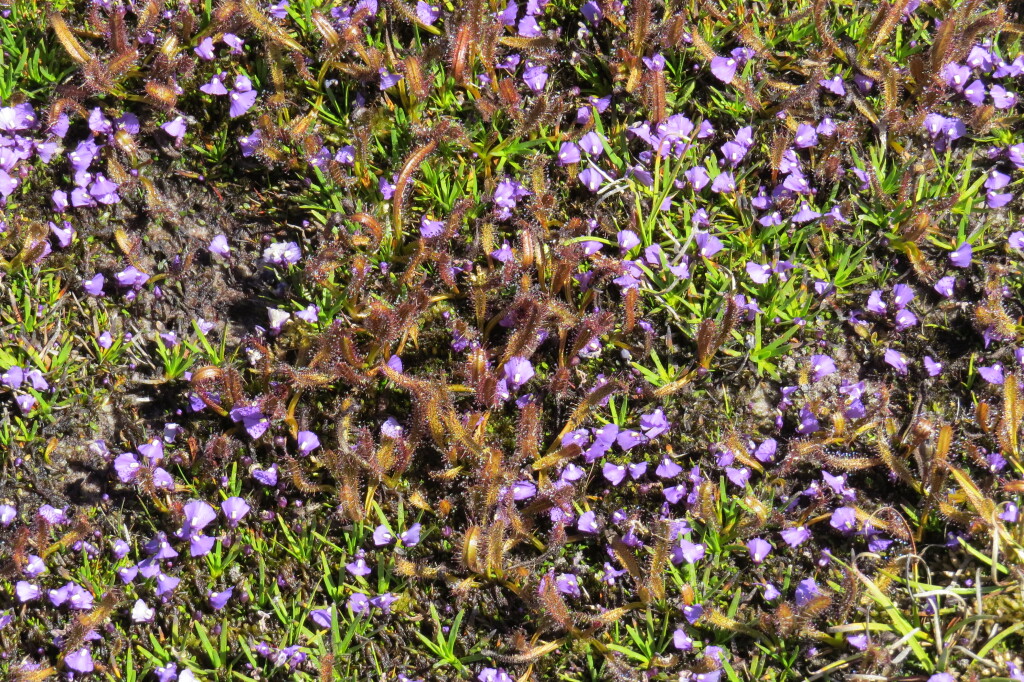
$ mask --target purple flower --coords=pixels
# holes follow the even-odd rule
[[[953,62],[952,62],[943,67],[940,74],[947,84],[960,92],[970,77],[970,71],[969,67]]]
[[[0,169],[0,196],[6,198],[10,196],[15,190],[19,186],[20,182],[17,178],[10,175],[2,169]]]
[[[267,8],[267,14],[280,21],[288,16],[288,0],[281,0],[280,2]]]
[[[677,504],[687,495],[687,488],[685,484],[679,484],[679,485],[666,488],[663,489],[662,493],[666,500],[670,504]]]
[[[220,610],[224,608],[232,596],[233,592],[233,587],[230,587],[225,590],[220,592],[212,591],[209,593],[208,598],[211,607],[216,610]]]
[[[811,365],[813,380],[817,382],[837,371],[834,361],[830,356],[821,354],[811,356]]]
[[[763,463],[770,462],[775,456],[777,449],[777,442],[772,438],[768,438],[755,448],[754,457]]]
[[[937,361],[930,356],[926,355],[924,358],[924,364],[926,371],[930,377],[934,377],[940,375],[942,372],[943,367],[941,363]]]
[[[817,146],[818,142],[817,134],[814,127],[807,124],[799,124],[794,140],[794,145],[800,149]]]
[[[760,538],[753,538],[746,543],[746,546],[754,563],[759,564],[766,558],[773,548],[769,542]]]
[[[685,618],[689,624],[694,625],[704,614],[704,609],[702,605],[698,604],[688,605],[682,607],[682,611]]]
[[[804,405],[801,409],[799,415],[799,424],[797,428],[797,432],[804,435],[816,432],[820,427],[819,421],[809,405]]]
[[[679,475],[683,471],[682,467],[667,456],[662,458],[662,459],[655,471],[656,475],[660,478],[665,479],[669,479],[674,478]]]
[[[204,501],[198,500],[194,500],[184,505],[184,511],[186,522],[181,531],[180,537],[202,530],[211,523],[216,520],[217,514],[215,509],[210,505]]]
[[[125,483],[131,482],[138,474],[141,468],[141,465],[136,458],[134,453],[124,453],[115,458],[113,465],[119,479]]]
[[[14,365],[0,375],[0,383],[1,383],[13,389],[19,389],[23,383],[25,375],[23,368],[17,365]]]
[[[812,533],[804,525],[783,530],[780,534],[782,538],[791,548],[795,548],[810,539]]]
[[[515,483],[512,487],[513,497],[514,500],[519,501],[532,498],[536,493],[537,489],[535,484],[531,481],[524,481],[526,480]]]
[[[955,277],[951,276],[947,276],[939,279],[934,286],[934,290],[943,297],[948,298],[953,295],[956,281]]]
[[[722,145],[721,150],[723,158],[728,162],[730,166],[734,168],[740,163],[747,153],[748,148],[733,141],[729,141]]]
[[[373,532],[373,538],[375,546],[385,546],[390,544],[395,540],[394,536],[385,524],[379,524]]]
[[[36,406],[36,398],[31,395],[19,395],[14,398],[14,400],[17,404],[17,409],[21,411],[23,415],[28,415]]]
[[[979,80],[975,80],[963,89],[962,93],[967,101],[976,106],[980,106],[984,101],[986,92],[984,83]]]
[[[505,209],[511,209],[516,207],[518,200],[531,194],[524,186],[517,182],[506,177],[498,183],[493,196],[493,200],[496,205]]]
[[[559,481],[567,483],[573,483],[582,479],[586,474],[584,469],[572,463],[568,463],[559,476]]]
[[[90,650],[86,647],[83,647],[65,656],[64,661],[65,667],[74,672],[84,674],[94,671],[94,665]]]
[[[817,584],[811,577],[798,583],[795,593],[795,597],[796,605],[801,608],[805,606],[816,597],[820,595],[821,591]]]
[[[168,490],[173,490],[175,486],[173,479],[169,473],[164,468],[158,467],[153,470],[153,483],[156,488],[162,488]]]
[[[574,142],[563,142],[557,154],[559,165],[567,165],[581,162],[581,157],[580,149]]]
[[[165,533],[160,532],[144,545],[145,551],[157,559],[170,559],[178,556],[178,552],[171,547],[169,542]]]
[[[748,275],[755,284],[765,284],[770,278],[773,273],[772,268],[768,265],[759,264],[749,260],[746,264],[745,269]]]
[[[397,596],[389,592],[377,596],[369,600],[370,605],[381,610],[385,614],[389,614],[391,605],[398,600]]]
[[[884,362],[896,369],[899,374],[904,375],[908,374],[908,361],[905,355],[893,349],[886,349],[884,356]]]
[[[428,26],[432,25],[436,22],[440,15],[440,7],[436,5],[432,5],[422,0],[418,0],[416,8],[417,18],[424,24]]]
[[[735,485],[739,487],[745,487],[751,478],[751,470],[746,467],[726,467],[725,469],[726,477]]]
[[[404,427],[393,417],[389,416],[382,425],[380,429],[382,436],[393,439],[401,438],[405,434]]]
[[[973,250],[970,242],[964,242],[949,254],[949,259],[954,266],[960,268],[966,268],[970,266],[972,259]]]
[[[414,523],[405,532],[400,535],[400,539],[403,545],[407,547],[415,547],[420,541],[421,523]]]
[[[1011,502],[1006,502],[1003,509],[998,516],[999,519],[1008,523],[1017,523],[1020,517],[1019,509],[1017,505]]]
[[[118,570],[118,575],[124,584],[130,584],[135,578],[139,571],[138,567],[134,566],[127,566]]]
[[[851,501],[855,499],[854,491],[846,485],[846,479],[844,475],[835,476],[828,472],[823,470],[821,475],[827,486],[837,494]]]
[[[614,486],[618,485],[626,478],[626,468],[621,465],[617,465],[607,461],[602,468],[602,476]]]
[[[297,440],[298,448],[301,454],[307,455],[320,446],[320,441],[315,433],[308,431],[300,431],[297,435]]]
[[[692,651],[694,643],[692,638],[681,628],[674,630],[673,637],[673,644],[677,650],[684,651]]]
[[[242,136],[238,138],[240,149],[244,158],[250,157],[258,151],[262,144],[262,134],[259,129],[255,129],[247,136]]]
[[[914,313],[908,309],[899,309],[894,319],[895,327],[897,331],[903,331],[918,323],[918,319]]]
[[[711,190],[716,193],[728,193],[736,191],[736,187],[735,180],[731,172],[725,171],[714,178],[711,184]]]
[[[667,432],[672,425],[666,418],[662,409],[658,408],[652,412],[640,416],[640,426],[645,436],[649,439],[653,439]]]
[[[274,463],[266,469],[261,469],[254,466],[251,471],[253,478],[264,486],[271,487],[277,486],[278,482],[278,465]]]
[[[518,32],[521,37],[532,38],[541,36],[542,32],[538,23],[534,16],[526,15],[518,22]]]
[[[298,245],[294,242],[285,242],[281,243],[273,243],[266,248],[263,253],[263,259],[268,263],[284,267],[296,264],[301,258],[301,252]]]
[[[826,117],[817,125],[816,130],[817,134],[823,136],[828,137],[833,135],[837,132],[837,127],[834,121],[830,117]],[[838,206],[837,208],[837,214],[838,212]]]
[[[894,304],[897,309],[901,309],[914,299],[914,292],[907,284],[897,284],[893,290],[893,298]]]
[[[44,391],[49,390],[50,387],[48,383],[40,370],[34,368],[25,373],[25,379],[29,381],[34,389],[38,391]]]
[[[195,53],[202,59],[207,61],[211,61],[215,58],[214,47],[214,40],[210,37],[205,37],[198,46],[194,48]]]
[[[226,258],[230,252],[230,248],[226,236],[222,234],[218,234],[209,242],[208,250],[215,255]]]
[[[996,109],[1008,109],[1014,107],[1017,102],[1017,94],[1009,91],[1000,85],[995,84],[990,87],[990,93],[993,99],[993,104]]]
[[[588,167],[579,173],[579,181],[592,192],[596,192],[600,188],[604,181],[603,175],[598,171],[593,168]]]
[[[1013,200],[1014,196],[1012,193],[1000,193],[990,190],[986,192],[986,207],[993,209],[1001,208]]]
[[[504,366],[503,371],[504,377],[510,390],[515,390],[527,383],[535,374],[533,366],[528,359],[520,356],[514,356]]]
[[[314,609],[310,611],[310,618],[316,625],[322,628],[330,628],[332,623],[332,614],[331,609]]]
[[[251,438],[257,439],[265,433],[269,426],[269,420],[261,411],[258,406],[240,406],[232,409],[229,414],[233,422],[241,422],[244,428]]]
[[[242,497],[230,497],[221,503],[222,510],[229,523],[232,527],[236,527],[241,519],[250,511],[250,507]]]
[[[346,570],[353,575],[359,577],[363,577],[370,574],[372,570],[368,565],[364,558],[360,557],[354,561],[346,564]]]
[[[580,597],[581,593],[577,576],[570,573],[562,573],[555,578],[555,585],[556,589],[559,593],[575,597]]]
[[[998,385],[1002,385],[1005,381],[1003,372],[1003,368],[1001,364],[997,362],[989,366],[979,366],[978,371],[981,377],[988,383]]]
[[[523,80],[530,89],[536,93],[542,91],[549,77],[545,66],[540,65],[525,68],[523,75]]]
[[[64,221],[62,227],[58,227],[54,222],[49,222],[49,226],[52,233],[57,237],[58,243],[62,248],[68,247],[72,241],[76,232],[69,222]]]
[[[244,40],[240,38],[236,35],[231,33],[225,33],[222,37],[222,41],[230,47],[231,54],[238,55],[242,55],[242,48],[244,44]]]
[[[833,511],[830,522],[830,525],[841,532],[848,533],[855,531],[857,526],[856,510],[849,506],[840,507]]]
[[[229,112],[230,118],[236,118],[246,113],[255,103],[258,93],[252,87],[250,79],[244,75],[240,74],[236,76],[233,87],[229,95],[230,105]]]
[[[666,65],[665,59],[661,53],[657,53],[650,58],[644,57],[643,56],[642,61],[647,68],[652,71],[659,72],[664,70]]]
[[[697,231],[694,240],[698,248],[699,254],[705,258],[711,258],[724,248],[723,243],[715,236],[703,231]]]
[[[672,548],[672,562],[677,565],[685,561],[688,564],[693,564],[705,557],[706,549],[702,543],[693,543],[685,539],[681,539],[678,544]]]
[[[840,76],[837,75],[830,79],[819,80],[819,84],[826,90],[840,97],[845,96],[846,92],[844,82]]]
[[[380,90],[388,90],[399,84],[397,83],[405,77],[403,75],[393,73],[382,67],[377,71],[380,76]]]
[[[594,131],[590,131],[581,137],[579,141],[579,148],[591,156],[598,157],[603,153],[604,148],[601,136]]]
[[[369,613],[370,605],[368,597],[364,594],[359,592],[356,592],[351,595],[347,601],[348,608],[355,614],[359,614],[364,615]]]
[[[23,580],[17,582],[15,586],[15,595],[20,603],[25,603],[39,598],[41,594],[41,589],[37,586]]]
[[[162,596],[174,590],[180,582],[180,579],[160,573],[156,579],[156,583],[155,592],[157,596]]]
[[[140,271],[134,266],[129,266],[124,270],[116,274],[115,278],[121,287],[128,288],[139,289],[149,279],[149,275]]]
[[[516,682],[503,668],[483,668],[477,678],[478,682]],[[510,0],[510,6],[514,4],[514,0]]]
[[[190,555],[193,557],[204,556],[212,550],[215,544],[215,538],[210,536],[203,535],[198,532],[190,537]]]
[[[813,210],[807,203],[803,203],[799,211],[791,217],[792,222],[799,224],[805,223],[821,217],[820,213]]]
[[[17,510],[12,506],[8,504],[0,504],[0,527],[9,527],[17,517]]]
[[[596,520],[596,515],[594,511],[587,511],[581,514],[577,522],[577,527],[580,532],[587,533],[596,533],[598,530],[598,526]]]
[[[68,203],[68,193],[62,190],[54,190],[51,196],[51,201],[54,211],[58,213],[62,213],[67,209]]]
[[[702,166],[696,166],[684,172],[684,176],[686,180],[691,186],[695,192],[698,192],[706,186],[711,181],[707,170]]]
[[[711,60],[710,69],[712,74],[719,80],[725,83],[730,83],[733,79],[737,70],[738,64],[736,58],[716,56]]]
[[[625,451],[627,451],[638,445],[645,443],[647,439],[638,431],[630,429],[620,431],[615,441],[617,445]]]
[[[617,233],[617,241],[620,248],[620,252],[624,254],[628,252],[637,246],[639,246],[641,242],[638,236],[632,230],[622,230]]]
[[[596,26],[598,25],[603,17],[603,13],[599,4],[594,0],[588,0],[580,9],[580,10],[584,17],[591,25]]]
[[[212,95],[224,95],[229,93],[223,82],[223,76],[219,75],[214,75],[207,83],[199,87],[199,91]]]

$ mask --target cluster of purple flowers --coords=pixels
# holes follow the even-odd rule
[[[49,391],[51,387],[41,370],[37,368],[26,368],[19,365],[12,365],[0,372],[0,384],[11,390],[14,394],[16,403],[23,415],[27,415],[38,405],[38,401],[33,392]]]

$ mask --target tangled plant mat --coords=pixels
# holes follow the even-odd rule
[[[991,0],[439,0],[12,0],[0,14],[0,679],[142,681],[767,681],[1024,681],[1024,326],[1024,165],[1022,5]]]

